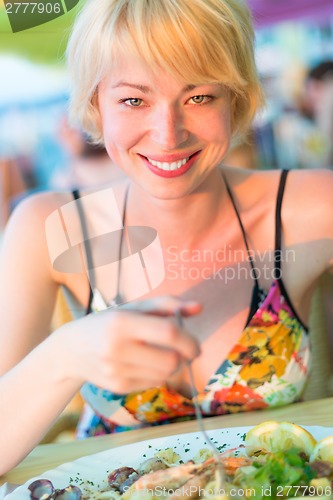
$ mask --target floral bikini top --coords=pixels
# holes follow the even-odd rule
[[[239,339],[220,366],[210,379],[203,392],[197,395],[204,416],[210,416],[255,410],[291,403],[299,399],[305,386],[310,366],[310,348],[308,331],[298,316],[291,303],[281,277],[281,206],[288,171],[282,171],[278,191],[276,208],[275,263],[275,278],[267,293],[259,288],[258,278],[249,249],[244,228],[228,184],[227,189],[239,221],[252,270],[254,285],[251,308],[246,326]],[[87,404],[78,428],[78,437],[85,437],[164,423],[181,419],[194,418],[195,412],[192,400],[165,386],[150,388],[146,390],[123,395],[117,395],[89,383],[85,383],[82,388],[81,393]],[[112,415],[121,408],[127,410],[137,422],[136,426],[119,426],[112,422]],[[100,295],[96,301],[92,293],[88,310],[101,310],[103,306]],[[78,193],[74,191],[74,196],[79,199]]]

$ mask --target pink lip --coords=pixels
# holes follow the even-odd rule
[[[139,155],[143,160],[150,171],[157,175],[161,177],[168,178],[172,178],[177,177],[183,175],[191,168],[193,164],[196,160],[201,152],[202,151],[198,151],[194,153],[184,165],[178,169],[174,170],[163,170],[153,165],[148,161],[146,157]],[[184,159],[184,155],[180,156],[173,155],[169,155],[168,158],[159,159],[151,158],[155,161],[172,163],[170,162],[178,161]]]

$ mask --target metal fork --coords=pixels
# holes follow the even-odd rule
[[[190,383],[190,388],[193,402],[194,406],[195,414],[199,429],[213,453],[213,454],[217,468],[216,469],[216,479],[218,492],[222,489],[222,485],[225,484],[225,476],[220,454],[218,450],[208,435],[204,425],[203,418],[200,406],[197,398],[198,392],[195,384],[193,372],[192,365],[190,361],[185,361],[188,370]],[[178,309],[175,314],[176,320],[179,327],[183,329],[184,325],[183,318],[180,310]]]

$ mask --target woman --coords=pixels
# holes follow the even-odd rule
[[[1,301],[2,335],[0,392],[2,396],[1,473],[13,466],[35,445],[79,388],[93,409],[82,418],[80,433],[88,435],[182,418],[194,416],[187,365],[191,361],[203,414],[209,415],[263,408],[299,400],[309,371],[310,358],[307,322],[311,295],[321,274],[333,264],[332,179],[331,172],[253,172],[221,166],[231,141],[246,129],[262,99],[252,51],[253,34],[248,9],[238,0],[167,0],[160,2],[145,0],[90,0],[76,23],[69,47],[69,65],[73,76],[72,114],[96,142],[103,142],[110,156],[127,177],[104,191],[73,193],[42,193],[22,203],[12,218],[6,234],[2,258]],[[48,336],[48,329],[58,287],[62,287],[77,304],[82,316]],[[183,329],[173,318],[178,310],[185,317]],[[85,309],[106,311],[85,315]]]

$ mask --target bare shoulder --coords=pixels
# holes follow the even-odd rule
[[[48,191],[35,194],[28,197],[19,204],[12,215],[8,225],[8,229],[19,227],[20,231],[36,231],[41,224],[44,228],[46,220],[56,212],[60,210],[66,212],[66,207],[75,206],[72,203],[74,200],[72,192],[54,192]],[[80,191],[80,197],[85,197],[91,195],[98,195],[104,191],[113,192],[116,199],[121,199],[123,193],[128,183],[122,179],[102,188],[91,188]],[[73,209],[73,213],[77,212]]]
[[[101,219],[105,225],[108,221],[107,215],[112,209],[111,197],[114,197],[113,212],[121,213],[117,208],[123,201],[123,193],[129,181],[125,182],[116,182],[108,186],[87,189],[80,192],[81,206],[76,202],[71,192],[43,192],[28,197],[20,203],[12,215],[6,229],[3,244],[3,261],[14,263],[13,267],[23,260],[38,268],[44,276],[48,275],[51,280],[57,283],[67,283],[70,278],[68,267],[82,273],[81,264],[72,264],[73,259],[80,263],[81,261],[78,257],[79,250],[77,245],[84,240],[82,220],[82,214],[90,231],[96,235]],[[62,258],[67,262],[65,266]],[[93,214],[98,214],[97,218]]]
[[[329,170],[317,170],[291,171],[288,176],[282,210],[282,218],[285,242],[296,249],[303,250],[304,258],[302,262],[307,263],[311,257],[311,272],[308,268],[308,275],[316,273],[316,278],[326,270],[333,270],[333,173]]]
[[[286,215],[304,223],[303,230],[309,238],[311,230],[311,234],[315,238],[333,238],[333,172],[326,169],[320,169],[316,170],[294,170],[289,173],[286,189],[286,194],[284,202]],[[302,226],[300,225],[299,231],[302,231]]]
[[[4,248],[11,242],[18,244],[29,244],[29,247],[35,243],[36,248],[41,248],[41,244],[45,239],[45,223],[48,217],[55,211],[65,204],[71,201],[71,193],[62,193],[44,192],[29,196],[20,202],[11,216],[7,225],[4,238]]]
[[[332,222],[333,212],[333,172],[327,169],[318,169],[314,170],[293,170],[289,171],[285,190],[285,194],[283,202],[283,207],[286,212],[289,208],[294,210],[294,215],[297,213],[302,213],[308,217],[310,209],[312,216],[322,215],[327,222]],[[272,199],[275,203],[278,187],[280,182],[281,174],[281,170],[248,170],[236,168],[230,168],[226,167],[223,170],[232,189],[239,195],[238,197],[244,205],[252,206],[258,203],[264,203],[266,199]]]
[[[61,207],[62,205],[71,201],[71,193],[42,192],[29,196],[20,202],[14,211],[7,226],[6,231],[12,231],[17,228],[21,233],[26,231],[33,232],[37,229],[38,223],[45,223],[45,219],[55,210]]]
[[[309,196],[312,198],[324,197],[323,201],[330,200],[332,199],[333,175],[333,171],[326,169],[310,169],[306,170],[292,170],[289,172],[288,187],[289,190],[301,197],[305,197]]]
[[[326,240],[333,240],[333,172],[327,169],[314,169],[312,170],[293,170],[289,171],[283,196],[282,213],[283,230],[290,244],[297,244],[311,241]],[[256,207],[260,207],[264,210],[275,210],[277,195],[281,177],[281,170],[249,171],[236,168],[225,168],[224,173],[231,188],[236,195],[239,207],[243,211],[251,210]]]
[[[13,269],[22,267],[27,272],[27,265],[23,266],[24,262],[39,269],[48,269],[52,272],[50,264],[48,248],[45,233],[45,224],[48,217],[63,205],[67,203],[71,200],[71,193],[61,193],[43,192],[28,197],[21,201],[16,208],[10,218],[5,231],[2,246],[2,264]]]
[[[311,170],[290,170],[288,174],[283,194],[283,200],[281,209],[282,229],[284,245],[297,251],[297,262],[300,267],[304,276],[304,267],[310,255],[316,255],[316,259],[312,261],[311,274],[307,273],[315,279],[326,269],[333,269],[333,172],[327,169],[315,169]],[[269,214],[270,218],[274,217],[281,176],[281,171],[277,170],[267,171],[246,171],[239,169],[226,169],[227,180],[237,197],[238,204],[241,210]],[[298,268],[294,264],[293,272]]]

